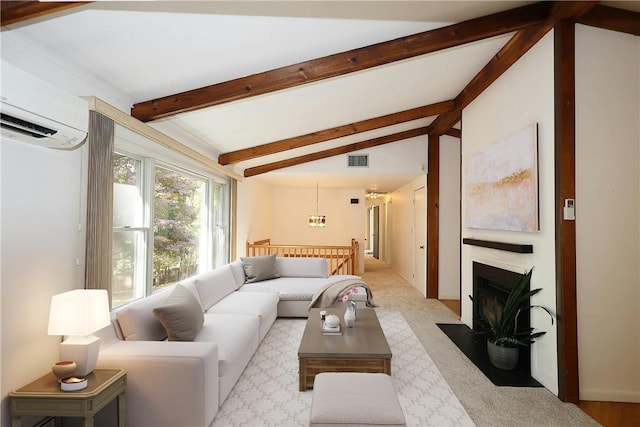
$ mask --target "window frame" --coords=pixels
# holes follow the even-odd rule
[[[230,201],[231,181],[228,177],[209,172],[174,153],[167,155],[161,155],[156,149],[146,154],[140,153],[141,149],[132,148],[130,144],[118,138],[117,132],[114,153],[132,158],[141,162],[141,192],[143,200],[143,227],[113,227],[114,232],[119,231],[144,231],[146,240],[144,273],[144,295],[140,296],[134,291],[135,298],[120,305],[120,307],[136,300],[153,294],[153,262],[154,240],[153,220],[154,216],[154,198],[155,172],[157,167],[205,181],[207,186],[205,200],[207,206],[205,247],[207,252],[204,256],[200,254],[200,259],[206,258],[206,265],[200,265],[200,271],[206,271],[229,262],[231,251],[231,205]],[[217,229],[222,229],[224,236],[223,251],[216,250],[218,241],[217,237]],[[220,192],[218,200],[215,199],[216,187]]]
[[[119,305],[114,305],[113,293],[110,297],[112,307],[116,308],[149,295],[149,254],[152,253],[153,247],[152,237],[153,232],[150,219],[153,215],[148,204],[151,191],[147,175],[149,170],[149,161],[142,156],[130,153],[125,150],[120,150],[116,147],[114,150],[114,155],[124,156],[140,162],[140,170],[136,172],[136,179],[142,200],[142,224],[139,226],[124,226],[118,227],[114,225],[112,240],[115,236],[115,233],[124,232],[141,232],[143,240],[143,254],[137,253],[136,257],[140,255],[147,261],[137,267],[142,267],[142,278],[144,285],[139,289],[134,286],[134,294],[133,299]],[[113,276],[113,270],[116,266],[112,266],[112,278]]]

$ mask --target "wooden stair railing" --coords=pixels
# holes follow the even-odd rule
[[[275,254],[281,257],[319,257],[327,259],[329,275],[347,274],[354,275],[359,275],[359,243],[354,239],[351,240],[351,246],[334,246],[312,245],[279,245],[271,244],[270,239],[265,239],[246,243],[246,252],[247,256],[261,256]]]

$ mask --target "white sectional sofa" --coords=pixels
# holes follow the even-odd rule
[[[187,279],[166,289],[112,311],[112,325],[98,332],[101,339],[101,347],[97,368],[119,367],[128,370],[128,381],[126,413],[128,427],[192,427],[209,425],[256,350],[277,316],[307,317],[307,308],[314,294],[326,284],[360,278],[356,276],[327,276],[327,262],[321,258],[278,258],[254,257],[237,261]],[[366,291],[361,287],[356,298],[361,306],[366,303]],[[263,275],[265,262],[276,270]],[[257,270],[258,276],[252,276]]]

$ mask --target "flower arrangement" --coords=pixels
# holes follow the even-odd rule
[[[353,309],[357,308],[356,307],[356,303],[353,299],[354,296],[357,295],[357,288],[354,286],[349,289],[343,294],[342,299],[343,302],[348,304],[348,308]]]

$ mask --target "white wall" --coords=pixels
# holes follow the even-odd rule
[[[439,145],[440,159],[439,202],[439,240],[438,299],[460,299],[460,167],[461,145],[460,139],[446,136],[441,136]]]
[[[640,402],[640,231],[640,131],[638,127],[640,112],[640,43],[637,37],[615,32],[577,25],[576,36],[576,210],[578,334],[580,399],[587,400]]]
[[[49,309],[51,297],[55,294],[82,287],[82,271],[76,265],[76,259],[82,260],[84,233],[78,232],[78,225],[85,223],[80,204],[86,188],[81,175],[83,162],[82,149],[67,151],[55,150],[1,140],[1,162],[2,234],[1,283],[2,349],[1,380],[2,396],[47,372],[58,358],[60,337],[47,335]],[[3,398],[3,414],[2,425],[9,425],[7,399]]]
[[[414,208],[413,204],[414,192],[422,187],[426,188],[426,175],[425,175],[391,193],[389,197],[391,202],[391,244],[392,248],[391,255],[391,265],[393,270],[409,283],[413,283],[413,256],[413,246]],[[418,289],[422,294],[425,289]]]
[[[237,239],[236,254],[231,254],[231,260],[246,256],[246,242],[251,242],[268,238],[271,238],[274,244],[273,235],[274,189],[269,185],[257,179],[253,179],[249,178],[237,183],[237,213],[236,217],[237,233]]]
[[[50,51],[45,49],[41,50],[8,31],[2,33],[2,59],[7,60],[22,69],[54,85],[78,96],[96,96],[123,111],[129,111],[135,100],[129,98],[116,87],[106,82],[87,75],[88,74],[75,69],[71,69]]]
[[[508,136],[534,123],[538,123],[540,218],[540,232],[528,233],[471,229],[464,226],[465,210],[464,196],[462,203],[462,236],[504,242],[533,244],[534,254],[518,254],[466,245],[462,245],[462,320],[470,327],[472,322],[472,305],[467,296],[472,293],[472,261],[478,261],[520,272],[535,266],[531,287],[544,289],[532,299],[532,303],[545,306],[555,312],[555,255],[554,194],[554,72],[553,32],[546,36],[491,86],[463,111],[462,165],[463,195],[466,158],[486,146]],[[554,393],[558,394],[556,326],[551,326],[548,316],[541,310],[534,310],[531,314],[531,323],[534,328],[548,332],[532,345],[532,376]]]
[[[366,207],[364,189],[319,188],[316,192],[316,187],[311,188],[289,187],[275,187],[273,201],[273,224],[272,243],[280,244],[315,245],[327,245],[350,246],[352,237],[360,243],[360,271],[364,268],[365,224]],[[318,199],[318,213],[326,216],[326,228],[313,228],[308,226],[308,215],[316,213],[316,199]],[[358,198],[359,204],[353,204],[349,202],[353,198]]]

